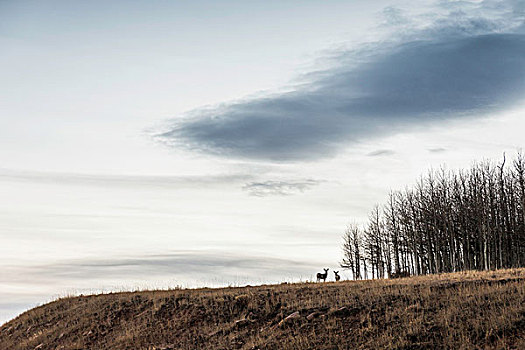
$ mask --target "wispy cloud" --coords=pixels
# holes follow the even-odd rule
[[[309,179],[291,180],[260,180],[265,176],[249,174],[248,172],[216,175],[172,176],[125,175],[81,174],[72,173],[50,172],[4,169],[0,168],[0,181],[31,182],[65,185],[95,186],[140,187],[156,187],[179,188],[196,187],[201,188],[205,187],[222,186],[229,184],[239,186],[250,195],[262,197],[272,195],[291,195],[304,192],[320,184],[322,180]]]
[[[158,133],[155,137],[168,145],[223,156],[274,161],[312,160],[331,156],[347,145],[370,137],[392,133],[417,125],[448,119],[485,114],[507,108],[521,101],[525,90],[525,36],[517,31],[524,19],[515,1],[484,1],[480,2],[448,2],[436,7],[434,12],[422,15],[425,24],[408,22],[400,11],[392,8],[386,11],[387,25],[396,26],[404,24],[401,34],[394,39],[365,45],[359,48],[338,53],[335,59],[336,64],[330,69],[305,75],[306,82],[293,91],[244,100],[212,108],[192,111],[186,118],[175,119],[164,132]]]
[[[374,157],[387,156],[394,155],[395,153],[395,151],[387,149],[383,149],[379,150],[373,151],[367,154],[367,156]]]
[[[252,182],[248,183],[243,186],[243,190],[247,191],[250,195],[262,197],[267,196],[278,195],[283,196],[290,195],[303,192],[310,189],[315,186],[318,186],[322,181],[311,179],[304,179],[306,180],[294,181],[274,181]]]
[[[101,287],[109,280],[117,281],[124,280],[131,281],[135,278],[142,279],[146,276],[150,278],[166,278],[184,281],[202,281],[209,280],[210,276],[220,276],[221,280],[215,282],[219,284],[223,283],[227,284],[241,277],[247,280],[256,281],[262,276],[277,281],[288,276],[308,276],[315,272],[317,267],[312,263],[287,259],[214,251],[176,251],[170,254],[156,255],[147,255],[125,258],[99,258],[71,260],[50,264],[31,266],[4,266],[0,283],[21,284],[46,284],[60,282],[70,285],[82,286],[78,281],[91,280],[92,288]]]
[[[141,186],[171,187],[176,186],[205,186],[222,185],[228,183],[235,183],[253,180],[254,176],[247,174],[195,175],[180,176],[158,175],[116,175],[51,172],[35,171],[4,169],[0,168],[0,180],[17,181],[23,181],[67,185],[117,186],[130,186],[134,187]]]
[[[440,153],[445,152],[448,150],[445,148],[437,147],[439,148],[432,148],[428,149],[429,152],[434,153]]]

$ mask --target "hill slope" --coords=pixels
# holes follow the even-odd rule
[[[26,312],[0,327],[0,349],[288,349],[397,348],[401,349],[440,348],[505,348],[525,349],[525,268],[485,272],[472,272],[416,277],[401,279],[317,284],[307,283],[235,288],[133,292],[64,298]]]

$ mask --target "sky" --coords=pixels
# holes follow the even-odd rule
[[[384,202],[389,192],[409,186],[429,169],[444,166],[450,169],[466,168],[475,160],[500,159],[504,151],[511,155],[524,146],[525,110],[525,2],[518,0],[452,1],[334,1],[50,1],[0,0],[0,323],[9,320],[23,311],[59,297],[75,294],[153,288],[219,286],[311,280],[324,266],[336,271],[341,257],[341,237],[348,222],[364,223],[373,205]]]

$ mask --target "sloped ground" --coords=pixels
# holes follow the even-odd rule
[[[525,268],[485,272],[471,272],[390,280],[329,283],[304,283],[235,288],[133,292],[64,298],[29,311],[0,327],[0,349],[208,349],[378,349],[382,348],[411,349],[453,348],[458,349],[525,349]]]

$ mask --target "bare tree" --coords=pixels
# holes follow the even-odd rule
[[[374,207],[364,230],[354,224],[348,226],[344,234],[342,267],[351,270],[355,279],[367,278],[368,271],[375,278],[413,274],[423,274],[449,272],[473,269],[485,270],[497,268],[525,266],[525,158],[519,151],[510,168],[506,164],[506,155],[498,165],[488,161],[474,164],[469,170],[453,172],[441,168],[436,171],[432,170],[411,188],[396,192],[391,192],[385,205]]]
[[[343,237],[344,242],[343,245],[343,259],[340,265],[343,268],[352,270],[353,279],[361,279],[361,262],[362,256],[361,251],[362,247],[361,240],[362,233],[361,230],[357,224],[350,224],[347,228]]]

